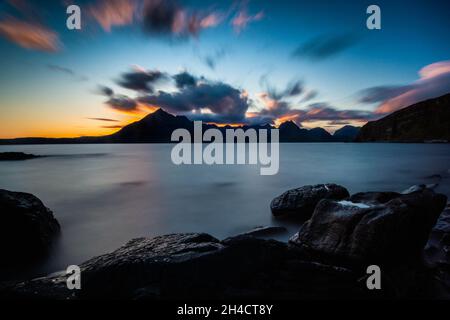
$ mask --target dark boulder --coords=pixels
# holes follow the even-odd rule
[[[300,219],[306,220],[310,218],[318,202],[323,199],[327,199],[340,200],[348,197],[349,195],[347,189],[339,185],[333,184],[319,184],[315,185],[308,185],[298,188],[289,190],[272,200],[270,207],[273,215],[277,217],[285,216],[294,217]]]
[[[446,203],[446,197],[424,188],[424,190],[406,194],[371,192],[356,194],[346,200],[341,201],[329,200],[322,200],[317,206],[312,217],[305,224],[291,241],[303,248],[328,259],[355,263],[394,264],[398,262],[414,261],[420,257],[431,230]]]
[[[440,291],[448,298],[450,298],[450,204],[447,204],[446,209],[441,214],[436,224],[433,228],[424,251],[424,255],[425,261],[429,267],[433,268],[434,272],[434,278],[439,283],[435,284],[440,287]]]
[[[55,235],[59,232],[60,228],[59,224],[51,212],[38,198],[31,194],[19,192],[14,192],[0,189],[0,217],[1,221],[0,226],[0,249],[2,256],[0,266],[5,266],[14,265],[40,257],[47,252]]]

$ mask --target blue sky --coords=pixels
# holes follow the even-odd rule
[[[450,50],[448,13],[450,8],[448,1],[233,1],[193,1],[121,0],[73,1],[81,7],[82,30],[66,29],[66,1],[49,1],[3,0],[0,5],[0,83],[0,137],[33,136],[70,136],[107,134],[159,107],[171,112],[217,123],[244,123],[293,121],[306,127],[322,126],[331,131],[345,124],[358,125],[412,103],[450,91]],[[148,80],[149,90],[131,89],[119,84],[131,72],[152,74],[157,71],[162,74],[158,81]],[[382,30],[366,29],[366,7],[376,3],[381,9]],[[192,86],[178,87],[174,84],[174,75],[184,72],[196,79]],[[113,94],[100,94],[99,88],[112,88]],[[88,118],[104,118],[118,121],[92,120]],[[289,93],[293,86],[300,90]],[[419,74],[426,67],[431,71]],[[131,10],[128,17],[124,8]],[[189,23],[196,26],[191,31]]]

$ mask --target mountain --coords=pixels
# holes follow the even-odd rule
[[[287,121],[281,124],[280,123],[279,129],[280,141],[283,142],[302,142],[307,141],[307,138],[308,130],[304,129],[302,129],[296,125],[293,121]]]
[[[166,112],[162,108],[146,116],[140,120],[125,126],[115,133],[106,136],[94,137],[64,138],[32,138],[0,139],[0,144],[67,144],[90,143],[170,143],[172,133],[175,129],[182,128],[188,130],[192,135],[194,130],[194,123],[185,116],[176,116]],[[308,130],[300,127],[292,121],[283,122],[279,127],[279,132],[280,142],[320,142],[346,141],[348,140],[333,136],[325,130],[321,128],[315,128]],[[269,124],[258,126],[246,126],[240,127],[244,130],[253,129],[270,129],[275,128]],[[231,126],[220,127],[210,124],[203,123],[203,131],[213,127],[223,132]]]
[[[346,142],[354,141],[358,135],[361,128],[360,127],[356,127],[349,125],[345,125],[345,126],[335,131],[335,132],[333,136],[335,140],[344,141],[348,141]]]
[[[361,128],[360,132],[355,141],[364,142],[380,141],[401,142],[413,142],[442,141],[450,142],[450,93],[440,97],[423,101],[397,111],[379,120],[369,122]]]
[[[308,130],[307,131],[307,140],[311,142],[330,142],[334,141],[333,137],[329,132],[322,128],[318,127]]]
[[[161,109],[160,109],[146,116],[142,119],[124,127],[117,132],[105,138],[113,142],[128,143],[132,142],[155,143],[162,143],[170,141],[171,135],[174,130],[178,128],[186,129],[193,133],[193,122],[184,116],[175,116],[168,113]]]

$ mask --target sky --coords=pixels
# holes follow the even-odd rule
[[[360,125],[417,102],[450,92],[450,2],[437,0],[405,1],[398,0],[356,1],[323,0],[307,1],[235,1],[116,0],[52,1],[0,0],[0,138],[29,137],[69,137],[110,134],[160,107],[169,112],[216,124],[279,124],[290,119],[305,128],[322,127],[331,132],[345,125]],[[367,6],[377,4],[381,11],[381,30],[369,30],[366,26]],[[81,10],[81,30],[68,30],[66,8],[72,4],[78,5]]]

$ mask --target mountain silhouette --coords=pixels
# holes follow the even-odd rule
[[[43,138],[39,137],[8,139],[0,139],[0,144],[67,144],[90,143],[170,143],[172,132],[176,129],[181,128],[189,131],[193,136],[194,128],[194,122],[183,116],[177,115],[173,115],[160,108],[154,112],[147,115],[142,119],[125,126],[118,131],[110,135],[95,137],[63,138]],[[319,142],[342,141],[335,138],[325,130],[321,128],[315,128],[308,130],[300,127],[292,121],[283,122],[279,127],[279,134],[280,142]],[[273,125],[267,124],[265,125],[246,126],[238,127],[244,130],[255,129],[258,133],[258,129],[275,129]],[[224,133],[226,129],[238,129],[235,127],[227,126],[219,127],[215,125],[203,123],[203,131],[213,127]]]
[[[379,120],[369,122],[361,128],[360,132],[356,140],[362,142],[380,141],[399,142],[426,142],[431,141],[450,142],[450,93],[442,96],[417,103],[397,111]]]

